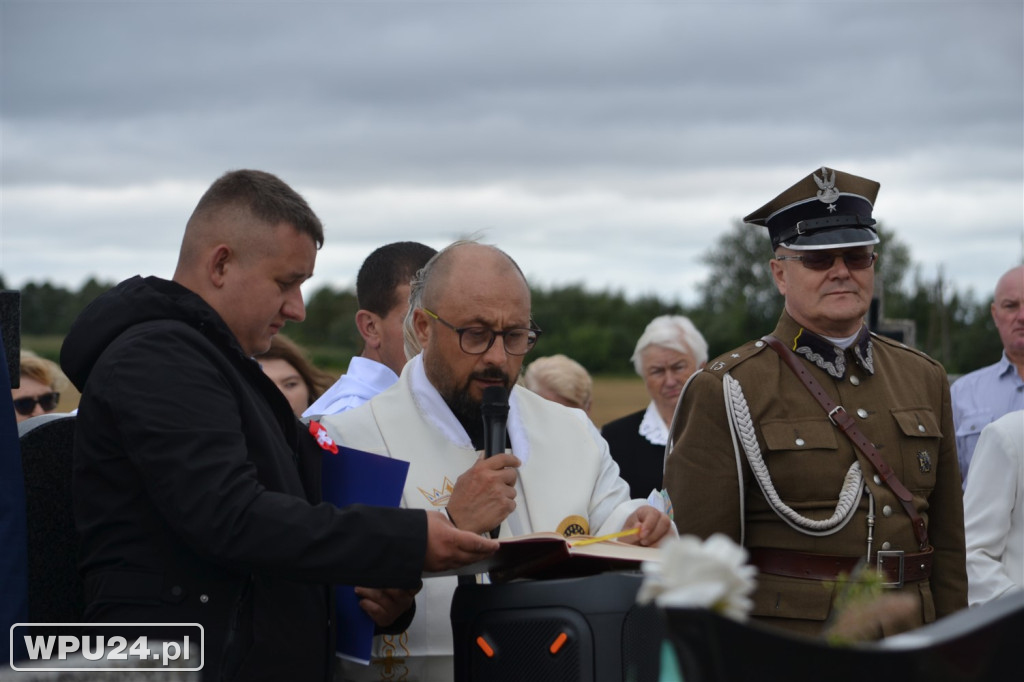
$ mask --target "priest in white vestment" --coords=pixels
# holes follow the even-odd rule
[[[529,288],[518,266],[502,250],[472,242],[457,242],[433,257],[413,283],[409,316],[423,352],[405,366],[398,383],[355,410],[324,418],[321,423],[339,444],[411,462],[401,505],[446,513],[457,527],[483,534],[497,527],[501,537],[544,531],[598,535],[641,526],[632,541],[651,546],[676,530],[664,512],[641,499],[632,499],[603,438],[583,411],[546,400],[515,383],[526,355],[540,334],[531,317]],[[427,578],[417,600],[417,613],[408,632],[383,646],[400,648],[396,656],[452,655],[452,638],[449,611],[456,578]],[[479,410],[484,387],[498,385],[509,389],[508,452],[483,459],[483,421]],[[374,655],[383,654],[377,642]]]

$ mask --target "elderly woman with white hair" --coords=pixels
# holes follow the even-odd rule
[[[612,457],[619,464],[621,477],[629,483],[632,497],[645,498],[653,490],[662,490],[665,450],[672,418],[682,388],[691,375],[704,366],[708,358],[708,344],[687,316],[664,315],[651,320],[638,341],[631,359],[638,374],[643,378],[651,401],[647,408],[610,422],[600,432],[609,444]]]

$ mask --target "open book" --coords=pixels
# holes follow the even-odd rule
[[[465,575],[489,573],[492,584],[521,578],[544,579],[586,576],[613,570],[638,570],[643,561],[660,561],[660,550],[655,547],[646,547],[613,540],[591,543],[582,543],[592,537],[583,535],[566,538],[555,532],[539,532],[500,540],[500,548],[488,558],[452,571],[424,574],[425,578],[447,575]]]

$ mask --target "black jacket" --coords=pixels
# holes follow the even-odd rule
[[[665,455],[665,446],[654,445],[639,433],[639,428],[645,414],[646,408],[608,423],[602,427],[601,434],[609,444],[610,454],[620,468],[620,477],[629,483],[631,498],[646,499],[653,489],[661,490],[663,486],[663,474]]]
[[[328,680],[333,656],[331,583],[406,588],[418,584],[426,548],[426,520],[423,512],[355,506],[341,510],[320,501],[320,449],[294,416],[286,400],[253,359],[247,357],[221,318],[196,294],[168,280],[137,277],[124,282],[92,303],[74,323],[61,349],[61,367],[82,392],[75,440],[73,490],[76,521],[81,537],[81,571],[86,585],[87,619],[94,622],[201,623],[206,630],[204,680]]]

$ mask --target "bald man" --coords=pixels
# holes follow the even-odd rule
[[[269,349],[272,337],[288,322],[299,322],[306,316],[300,286],[311,277],[323,234],[321,223],[302,197],[272,174],[245,170],[226,173],[207,190],[188,221],[173,281],[133,277],[98,298],[75,321],[61,349],[62,367],[82,393],[74,450],[74,512],[81,539],[80,566],[86,593],[86,619],[92,623],[152,623],[140,632],[153,638],[176,636],[158,624],[201,623],[205,631],[204,680],[330,680],[333,652],[330,584],[365,585],[363,607],[379,626],[403,628],[422,572],[471,562],[497,549],[494,542],[454,528],[442,513],[363,507],[341,510],[319,501],[322,445],[300,425],[284,396],[252,357]]]
[[[1005,273],[997,282],[991,307],[991,313],[1003,345],[1003,354],[998,362],[965,375],[951,385],[951,395],[958,455],[963,483],[965,487],[973,452],[983,427],[1009,412],[1024,409],[1024,266],[1017,266]]]
[[[473,242],[456,242],[432,258],[412,283],[409,317],[422,351],[404,367],[398,383],[354,410],[324,418],[323,425],[346,445],[411,462],[402,502],[403,506],[426,510],[443,509],[458,528],[481,534],[499,527],[500,538],[544,530],[568,535],[583,533],[598,535],[639,526],[634,541],[651,546],[674,530],[667,516],[642,500],[632,500],[603,439],[584,412],[549,401],[515,384],[526,354],[533,348],[540,333],[532,321],[530,288],[516,263],[500,249]],[[441,657],[452,654],[452,635],[449,614],[455,578],[430,578],[417,598],[417,615],[401,644],[413,656]],[[512,452],[482,459],[483,433],[481,405],[484,388],[498,385],[509,391],[508,438]],[[445,679],[443,671],[427,671],[428,679]]]

